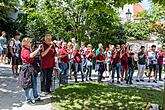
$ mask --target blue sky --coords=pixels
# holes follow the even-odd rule
[[[150,0],[144,0],[140,3],[144,8],[144,9],[148,10],[151,6],[151,2],[148,1]]]

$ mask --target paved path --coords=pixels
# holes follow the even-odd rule
[[[25,103],[24,91],[21,89],[17,87],[17,78],[13,78],[12,73],[10,68],[12,68],[8,65],[0,65],[0,110],[51,110],[51,101],[50,97],[52,96],[48,96],[40,99],[44,100],[41,102],[36,103],[36,105],[32,106]]]
[[[0,110],[51,110],[51,96],[49,96],[42,98],[43,102],[37,103],[35,104],[37,105],[32,106],[25,103],[24,91],[21,89],[17,87],[17,78],[13,78],[12,72],[11,71],[11,67],[8,65],[0,65]],[[145,82],[141,82],[137,83],[134,79],[133,82],[135,84],[131,85],[127,85],[125,82],[121,82],[121,84],[116,84],[116,81],[114,84],[119,86],[126,87],[133,87],[146,88],[150,88],[159,90],[163,90],[164,81],[158,81],[158,83],[152,83],[154,82],[149,83],[147,82],[147,78],[145,78]],[[96,74],[93,70],[92,77],[93,80],[94,78],[94,81],[97,81],[97,72]],[[111,84],[108,78],[107,78],[103,80],[105,82],[103,83]],[[56,80],[55,83],[55,88],[57,88],[59,87],[58,80]],[[69,80],[69,83],[74,83],[74,78],[71,79],[73,80]],[[81,75],[79,75],[78,80],[81,81]]]

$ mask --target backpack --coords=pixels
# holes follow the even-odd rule
[[[13,41],[14,43],[14,40],[12,39],[10,39],[7,44],[7,56],[10,60],[12,57],[12,55],[10,51],[10,42]]]

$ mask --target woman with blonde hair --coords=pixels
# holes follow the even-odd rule
[[[27,101],[27,103],[32,104],[36,103],[35,102],[35,101],[39,101],[40,100],[37,89],[37,81],[36,77],[38,73],[34,67],[34,58],[41,49],[42,47],[42,45],[39,45],[37,49],[33,52],[31,50],[32,43],[32,39],[27,37],[22,40],[22,44],[21,57],[23,64],[21,67],[21,69],[18,81],[19,86],[23,88],[25,92],[25,96]],[[33,95],[35,99],[33,99],[31,92],[32,89],[33,91]]]
[[[73,62],[74,64],[73,57],[74,59],[73,52],[73,44],[70,42],[69,41],[67,45],[69,53],[68,55],[69,59],[69,68],[68,71],[70,80],[71,79],[73,68]]]

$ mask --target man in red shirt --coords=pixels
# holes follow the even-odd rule
[[[69,56],[68,58],[69,50],[67,48],[67,43],[65,42],[62,43],[62,47],[63,48],[59,49],[58,55],[59,53],[59,61],[60,75],[61,76],[60,81],[61,84],[67,84],[68,82],[67,83],[68,79],[67,74],[68,70]]]
[[[105,60],[105,56],[103,52],[103,48],[99,48],[99,50],[98,48],[99,52],[96,56],[96,61],[97,65],[96,63],[96,68],[98,72],[98,82],[101,82],[102,80],[103,74],[105,70],[105,65],[104,64]]]
[[[43,42],[43,46],[41,52],[40,50],[41,56],[41,64],[42,76],[41,87],[41,91],[44,92],[51,93],[50,89],[52,80],[53,67],[55,67],[55,47],[53,42],[52,41],[52,36],[50,34],[46,34],[45,37],[45,41]]]
[[[84,77],[82,69],[82,64],[81,51],[80,51],[78,46],[76,43],[75,48],[73,52],[74,59],[72,60],[74,60],[74,64],[75,70],[74,72],[75,82],[79,82],[77,80],[77,74],[80,70],[81,71],[82,81],[83,83],[84,81]]]
[[[112,57],[113,55],[112,60],[112,83],[114,83],[114,79],[115,71],[117,71],[117,83],[120,83],[119,78],[120,78],[121,66],[121,56],[122,54],[120,50],[120,45],[116,45],[115,49],[112,51]]]

